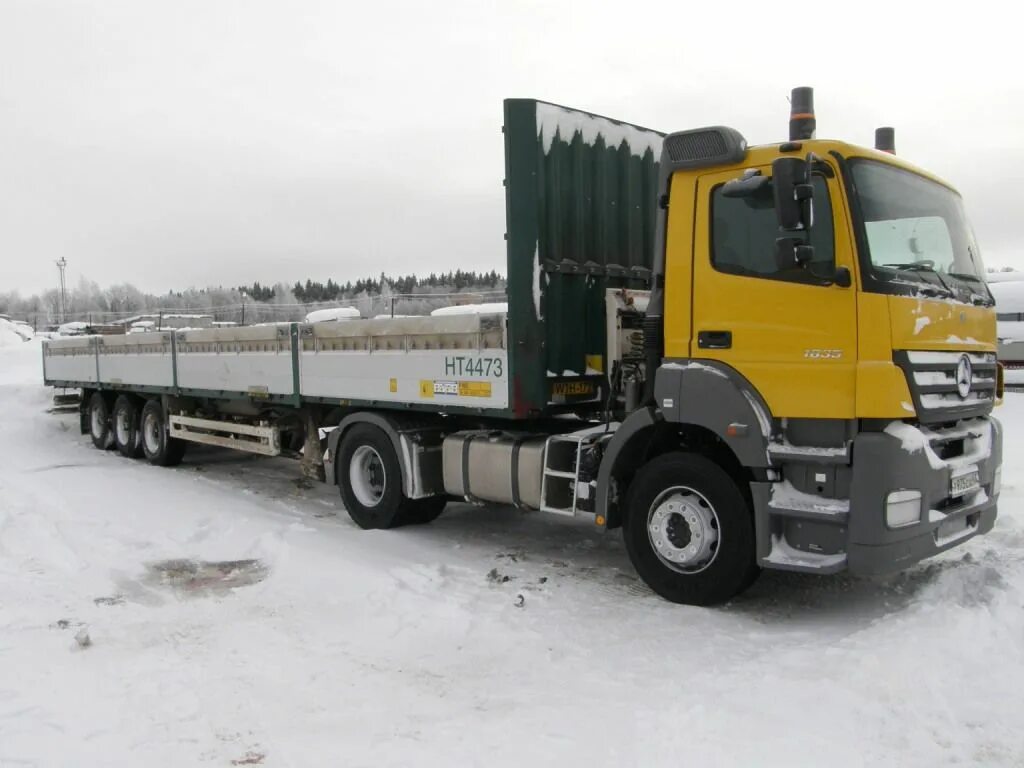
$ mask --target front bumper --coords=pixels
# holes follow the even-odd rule
[[[835,457],[838,470],[815,464],[810,472],[834,489],[835,496],[812,495],[798,490],[786,479],[800,477],[799,465],[782,464],[783,482],[754,482],[750,484],[754,505],[758,563],[766,568],[823,574],[847,571],[859,576],[894,573],[922,559],[954,547],[992,528],[997,514],[996,472],[1002,459],[1002,430],[998,421],[988,416],[962,420],[952,427],[916,426],[897,421],[882,432],[863,432],[855,437],[848,455]],[[921,493],[921,520],[901,527],[889,527],[886,517],[886,499],[893,491],[916,491]],[[950,496],[952,476],[977,470],[981,488],[959,497]],[[847,482],[829,481],[845,475]]]
[[[895,572],[923,559],[954,547],[975,536],[990,531],[996,519],[998,496],[994,488],[995,473],[1002,460],[1002,427],[996,419],[988,417],[963,421],[945,433],[896,421],[881,433],[862,433],[854,439],[847,555],[847,569],[855,575],[875,575]],[[920,522],[891,529],[886,522],[886,498],[890,492],[905,489],[922,492],[922,518]],[[979,490],[958,499],[950,497],[950,485],[953,474],[977,468],[981,486]],[[943,460],[934,448],[936,441],[947,439],[957,429],[966,435],[962,455]]]

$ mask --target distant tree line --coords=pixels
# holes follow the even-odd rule
[[[103,288],[83,277],[67,288],[66,316],[62,316],[61,297],[55,288],[26,298],[15,291],[0,294],[0,314],[26,320],[40,329],[65,319],[101,323],[143,314],[183,312],[200,312],[213,315],[216,320],[251,323],[256,322],[301,320],[305,313],[303,305],[323,303],[346,304],[358,307],[365,317],[381,313],[422,314],[447,303],[442,294],[468,294],[464,300],[492,300],[505,289],[505,278],[495,271],[483,272],[458,270],[447,273],[432,273],[427,276],[405,275],[392,278],[383,273],[378,278],[364,278],[342,283],[329,279],[325,282],[310,280],[286,284],[264,285],[259,282],[232,288],[217,287],[193,288],[159,294],[148,294],[128,283]],[[400,299],[404,294],[418,294],[416,299]]]
[[[466,289],[481,290],[496,290],[504,286],[503,278],[497,271],[483,272],[458,270],[445,273],[432,273],[422,278],[415,275],[405,275],[392,278],[382,273],[378,278],[367,277],[342,284],[329,279],[325,283],[308,279],[304,283],[296,281],[291,288],[292,294],[299,303],[326,302],[366,295],[381,294],[386,284],[391,292],[398,294],[430,293],[445,292],[457,293]],[[268,302],[274,299],[280,286],[264,286],[255,281],[251,286],[239,286],[237,290],[255,301]]]

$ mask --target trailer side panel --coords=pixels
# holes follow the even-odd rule
[[[509,334],[515,413],[522,416],[545,410],[567,392],[598,410],[603,403],[596,390],[606,377],[605,290],[613,287],[648,289],[653,258],[658,162],[664,134],[608,118],[531,99],[509,99],[504,102],[506,179],[507,258],[510,329]]]

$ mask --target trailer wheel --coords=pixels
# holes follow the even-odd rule
[[[352,520],[362,529],[389,529],[411,522],[418,509],[418,501],[406,498],[403,494],[401,468],[391,441],[383,431],[369,424],[357,424],[348,430],[342,438],[337,453],[337,479],[342,501]]]
[[[115,402],[112,418],[113,430],[116,446],[120,453],[127,458],[141,458],[144,454],[142,443],[142,433],[139,425],[140,419],[139,408],[134,398],[127,395],[120,395]]]
[[[756,562],[753,516],[747,499],[732,478],[718,465],[701,455],[686,453],[671,453],[657,457],[641,468],[632,481],[626,498],[625,542],[629,556],[639,575],[656,593],[675,603],[706,606],[726,602],[752,584],[759,571]]]
[[[150,400],[143,406],[140,424],[143,451],[148,461],[154,465],[167,467],[176,465],[180,463],[185,452],[186,442],[175,438],[170,437],[168,425],[161,402],[154,400]]]
[[[94,446],[101,450],[108,450],[114,446],[114,438],[109,411],[106,399],[101,392],[94,392],[89,401],[89,430]]]

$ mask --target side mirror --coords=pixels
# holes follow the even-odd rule
[[[813,261],[814,247],[806,243],[805,239],[798,237],[781,237],[776,240],[776,263],[780,270],[791,269],[795,267],[805,268]]]
[[[784,231],[809,231],[813,224],[813,187],[810,181],[810,165],[805,159],[789,157],[775,159],[772,164],[772,182],[776,212],[780,229]]]
[[[848,268],[844,266],[825,265],[826,273],[815,272],[813,263],[814,247],[806,243],[802,237],[781,237],[776,240],[776,264],[780,271],[796,268],[805,269],[815,278],[826,284],[831,284],[846,288],[850,287],[852,283],[852,276]]]

